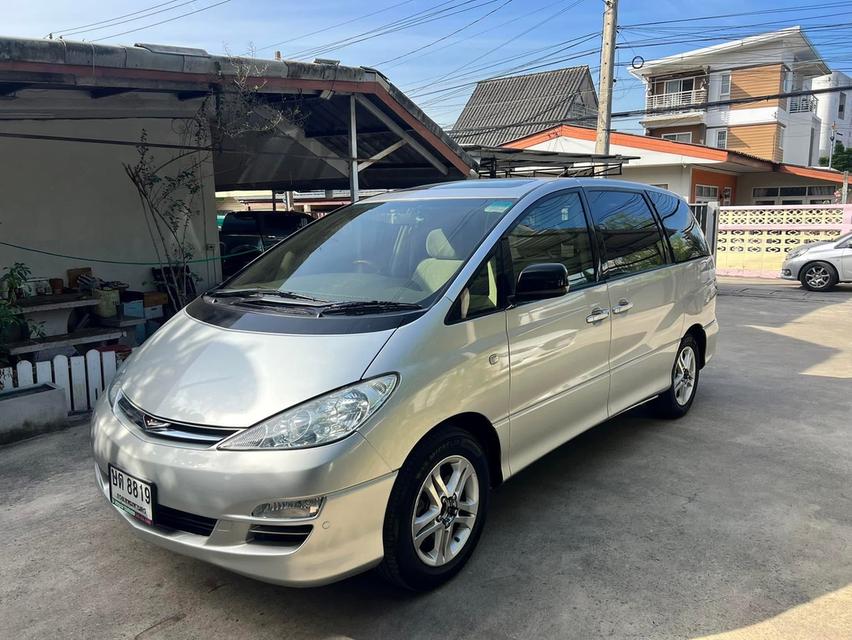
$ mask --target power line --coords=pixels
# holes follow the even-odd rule
[[[136,28],[102,37],[97,39],[92,40],[89,42],[98,42],[115,37],[125,35],[177,20],[184,17],[202,12],[219,6],[231,1],[232,0],[220,0],[219,2],[188,12],[157,22],[141,26]]]
[[[511,42],[516,41],[523,36],[544,24],[553,20],[585,0],[576,0],[568,6],[562,8],[540,21],[520,32],[515,34],[486,52],[481,54],[456,68],[451,71],[421,81],[422,84],[410,88],[415,91],[433,85],[437,82],[458,76],[458,72],[470,67],[470,66],[504,47]],[[533,15],[553,6],[555,4],[561,4],[561,1],[546,5],[531,13],[527,16]],[[515,20],[510,20],[497,26],[503,26]],[[479,32],[478,35],[494,29]]]
[[[140,10],[109,19],[65,29],[60,29],[54,30],[50,33],[64,34],[70,32],[75,32],[79,29],[83,29],[108,22],[112,22],[121,19],[140,14],[164,6],[173,4],[179,0],[170,0],[165,2]]]
[[[451,1],[446,1],[439,4],[427,11],[419,11],[402,18],[350,37],[324,44],[314,48],[302,50],[290,55],[297,59],[304,59],[338,50],[367,40],[386,35],[462,13],[493,3],[498,0],[489,0],[482,2],[478,0],[466,0],[458,4]],[[475,2],[480,2],[472,6],[467,6]]]
[[[844,86],[794,91],[758,96],[715,101],[686,105],[670,108],[642,109],[614,112],[611,118],[627,118],[645,115],[656,115],[681,112],[693,109],[704,109],[766,101],[770,100],[847,91],[852,91],[852,84]],[[459,133],[482,134],[525,125],[545,125],[570,124],[565,119],[555,120],[539,120],[535,121],[528,119],[502,125],[490,127],[475,127],[451,130],[447,132],[457,139]],[[570,122],[576,122],[581,120],[596,119],[596,116],[574,118]]]
[[[446,35],[436,39],[425,45],[416,48],[405,53],[375,64],[376,65],[369,65],[375,67],[398,61],[424,50],[457,34],[478,23],[492,15],[512,2],[514,0],[505,0],[502,4],[481,16]]]
[[[255,51],[261,51],[300,40],[311,36],[326,32],[338,27],[350,24],[375,15],[386,12],[390,10],[413,2],[415,0],[403,0],[402,2],[398,2],[387,7],[340,22],[305,34],[274,43],[255,49]],[[246,54],[253,53],[247,50]]]
[[[823,9],[831,7],[847,6],[850,2],[838,2],[828,3],[818,2],[811,5],[805,5],[800,3],[794,6],[779,8],[758,10],[725,14],[715,14],[700,16],[694,16],[677,19],[620,25],[620,28],[629,28],[645,26],[650,26],[655,27],[666,24],[687,23],[706,20],[733,17],[741,17],[751,15],[761,15],[781,13],[799,12],[809,7]]]
[[[171,2],[165,3],[174,5],[154,11],[147,12],[137,12],[137,16],[126,19],[122,19],[136,14],[128,14],[119,18],[94,23],[88,28],[79,28],[76,30],[70,30],[58,32],[61,38],[65,38],[76,35],[93,31],[98,31],[128,23],[135,22],[162,13],[172,11],[189,4],[194,4],[197,0],[185,0],[179,4],[174,4],[177,0]]]

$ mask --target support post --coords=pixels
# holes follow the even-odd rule
[[[848,203],[849,174],[848,170],[843,172],[843,178],[841,196],[841,203],[845,205]]]
[[[609,155],[612,102],[612,93],[614,74],[614,63],[618,0],[603,0],[605,4],[602,39],[599,90],[600,95],[596,133],[595,154]]]
[[[356,114],[356,98],[353,93],[350,97],[350,115],[349,130],[350,152],[349,164],[350,194],[351,203],[357,202],[359,198],[358,167],[357,131]]]
[[[271,189],[272,207],[272,211],[273,213],[277,212],[276,193],[274,189],[272,191]]]

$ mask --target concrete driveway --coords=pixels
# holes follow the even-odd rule
[[[725,281],[719,303],[720,351],[701,377],[699,396],[689,417],[677,422],[660,422],[637,410],[592,430],[526,470],[496,492],[488,524],[474,559],[456,580],[432,594],[399,593],[369,574],[321,589],[291,590],[255,582],[137,541],[95,490],[86,426],[0,449],[0,638],[351,638],[701,638],[852,638],[852,287],[813,298],[767,294],[772,288],[755,283],[756,293],[743,292],[742,282]]]

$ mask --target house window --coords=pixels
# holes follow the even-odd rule
[[[702,202],[715,201],[719,201],[719,189],[717,186],[703,185],[696,185],[695,190],[695,197],[694,199],[696,203]]]
[[[845,119],[846,94],[842,91],[839,95],[838,110],[837,115],[838,119]]]
[[[661,135],[662,139],[678,142],[692,143],[692,132],[676,132],[674,133],[665,133]]]
[[[664,85],[665,93],[677,93],[694,90],[695,78],[682,78],[684,79],[667,80]]]
[[[760,187],[754,187],[752,191],[753,205],[791,205],[812,204],[830,204],[834,202],[836,187],[832,185],[815,185],[811,186]]]
[[[669,189],[669,185],[666,183],[660,183],[656,184],[651,184],[650,186],[659,188],[667,190]]]
[[[722,149],[727,149],[728,129],[720,129],[716,131],[716,147]]]
[[[731,73],[723,73],[720,77],[720,97],[726,97],[730,96],[731,86]]]

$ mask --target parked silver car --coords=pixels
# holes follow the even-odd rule
[[[154,543],[258,579],[286,585],[319,585],[377,566],[390,579],[411,589],[430,589],[456,574],[472,554],[485,524],[490,489],[584,430],[650,399],[663,416],[682,417],[694,402],[700,370],[713,355],[717,334],[715,269],[702,234],[686,203],[667,191],[620,181],[563,179],[470,180],[391,193],[346,207],[297,231],[222,285],[195,300],[135,352],[96,407],[92,432],[98,486],[137,534]]]
[[[831,241],[807,243],[789,252],[782,266],[780,277],[785,279],[799,280],[806,289],[813,291],[825,291],[830,289],[840,282],[852,282],[852,232]]]

